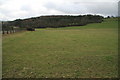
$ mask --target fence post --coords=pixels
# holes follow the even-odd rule
[[[5,34],[4,30],[3,29],[2,34]]]
[[[7,34],[9,34],[8,30],[7,29]]]

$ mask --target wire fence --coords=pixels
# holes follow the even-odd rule
[[[23,31],[26,31],[26,28],[16,27],[18,26],[12,26],[7,23],[9,22],[4,22],[0,21],[0,34],[10,34]]]
[[[2,34],[10,34],[18,32],[25,31],[27,29],[21,28],[9,28],[5,29],[3,28],[2,30]]]

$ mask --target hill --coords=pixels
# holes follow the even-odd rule
[[[36,28],[45,28],[49,27],[54,28],[64,27],[73,26],[81,26],[91,23],[101,23],[103,21],[103,17],[98,15],[81,15],[77,16],[63,15],[53,15],[49,16],[43,16],[31,18],[25,19],[19,19],[12,21],[5,22],[3,23],[3,27],[4,29],[6,25],[7,27],[12,26],[17,26],[23,28],[29,28],[27,27],[31,28],[29,27]]]

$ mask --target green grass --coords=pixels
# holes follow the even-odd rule
[[[117,77],[118,73],[117,61],[118,53],[118,34],[117,23],[116,19],[104,19],[106,20],[102,23],[89,24],[89,25],[77,27],[56,28],[37,29],[35,32],[25,32],[13,34],[5,36],[3,36],[3,77],[6,78],[26,78],[30,77],[35,78],[45,77],[54,78],[62,78],[60,77],[75,78],[100,78]]]

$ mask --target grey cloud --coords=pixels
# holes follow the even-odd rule
[[[36,3],[36,1],[33,5],[33,3],[30,3],[26,0],[23,5],[22,1],[19,3],[18,4],[16,0],[0,0],[0,13],[0,17],[2,17],[2,21],[3,20],[7,18],[10,20],[14,18],[15,19],[19,17],[20,18],[25,18],[30,17],[41,16],[43,13],[43,15],[54,14],[59,14],[60,11],[60,14],[85,14],[89,13],[96,14],[101,14],[105,16],[111,15],[116,16],[118,15],[118,0],[91,0],[93,1],[87,0],[63,0],[57,1],[59,0],[49,0],[45,2],[41,3]],[[14,7],[14,10],[12,7],[4,8],[6,7],[1,7],[2,6],[12,6],[10,5],[14,4],[19,7]],[[33,2],[35,1],[30,0]],[[37,0],[38,2],[40,1],[38,0]],[[18,13],[15,12],[19,11],[18,12]],[[16,1],[15,3],[13,2]]]
[[[30,11],[32,10],[30,6],[28,5],[23,5],[21,8],[21,10]]]
[[[85,5],[88,9],[90,11],[87,11],[93,13],[97,14],[100,13],[98,14],[108,15],[112,15],[117,16],[118,11],[118,7],[117,3],[113,2],[103,2],[105,3],[101,2],[97,2],[99,3],[89,3],[89,5]]]
[[[47,9],[52,9],[56,10],[61,11],[68,14],[83,14],[88,13],[99,14],[108,15],[112,15],[117,16],[118,11],[116,10],[118,10],[117,6],[118,8],[117,2],[86,2],[82,3],[84,2],[74,3],[75,2],[71,3],[61,4],[57,4],[50,2],[46,4],[45,7],[49,8]]]

